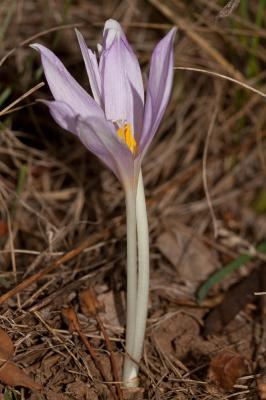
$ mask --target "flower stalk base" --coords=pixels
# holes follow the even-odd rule
[[[134,387],[138,386],[138,376],[139,364],[142,354],[146,326],[148,305],[149,283],[149,243],[148,226],[146,206],[142,173],[140,172],[138,183],[137,192],[135,199],[135,224],[133,221],[133,215],[128,215],[127,223],[134,223],[134,228],[135,236],[137,230],[137,237],[138,251],[135,250],[133,257],[138,253],[138,269],[129,258],[129,252],[128,255],[127,276],[127,291],[131,293],[127,295],[127,322],[131,326],[127,325],[126,344],[126,348],[128,355],[125,359],[123,375],[123,382],[126,387]],[[132,238],[128,236],[128,249],[133,254],[133,249],[129,249],[132,245],[129,241]],[[127,232],[133,235],[133,227],[128,227]],[[129,303],[134,301],[134,305]]]

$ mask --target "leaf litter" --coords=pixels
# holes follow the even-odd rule
[[[35,390],[41,391],[42,385],[36,382],[21,369],[15,363],[11,361],[14,351],[14,346],[10,337],[6,334],[4,330],[0,329],[0,360],[1,364],[0,367],[0,381],[5,384],[11,386],[21,386]]]

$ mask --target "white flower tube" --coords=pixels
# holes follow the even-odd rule
[[[127,387],[128,386],[138,386],[138,381],[137,379],[139,366],[138,365],[142,356],[146,325],[148,307],[149,285],[149,237],[147,215],[144,188],[142,174],[140,171],[137,190],[136,203],[137,235],[138,249],[138,275],[137,294],[135,308],[135,315],[134,338],[133,349],[131,353],[133,360],[128,358],[126,360],[124,368],[124,375],[123,379]],[[126,312],[129,313],[129,308]]]

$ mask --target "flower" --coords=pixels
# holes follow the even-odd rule
[[[76,30],[77,36],[92,90],[93,98],[85,91],[69,73],[55,54],[41,44],[30,45],[40,52],[43,68],[48,84],[53,95],[55,101],[43,101],[49,108],[54,119],[60,126],[76,135],[87,148],[107,165],[120,180],[124,187],[131,186],[136,187],[142,159],[156,132],[164,114],[171,93],[173,77],[173,45],[176,29],[175,27],[156,45],[151,58],[149,76],[145,99],[141,70],[137,59],[120,25],[117,21],[110,19],[105,24],[103,35],[103,45],[99,46],[99,64],[96,54],[88,49],[81,33]]]

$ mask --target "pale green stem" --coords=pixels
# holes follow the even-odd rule
[[[147,215],[144,188],[141,170],[140,172],[137,191],[136,202],[137,235],[138,241],[138,280],[136,304],[134,332],[134,341],[133,350],[131,354],[136,363],[132,360],[126,360],[125,369],[123,370],[127,372],[126,380],[124,372],[124,382],[127,382],[127,386],[138,386],[138,364],[140,361],[142,354],[146,326],[148,305],[149,285],[149,239]]]
[[[132,379],[132,371],[134,363],[130,357],[133,357],[133,353],[135,334],[136,311],[137,291],[137,259],[136,226],[136,193],[134,189],[128,188],[126,190],[126,203],[127,225],[127,305],[126,338],[126,352],[130,355],[125,357],[123,372],[123,381],[126,386],[131,385],[127,382]]]
[[[138,275],[137,298],[136,313],[135,338],[133,352],[133,356],[137,363],[139,363],[142,356],[145,333],[146,327],[148,306],[149,288],[149,236],[147,214],[142,172],[140,170],[137,193],[136,202],[137,231],[138,245]],[[136,377],[138,373],[138,364],[136,370]]]

